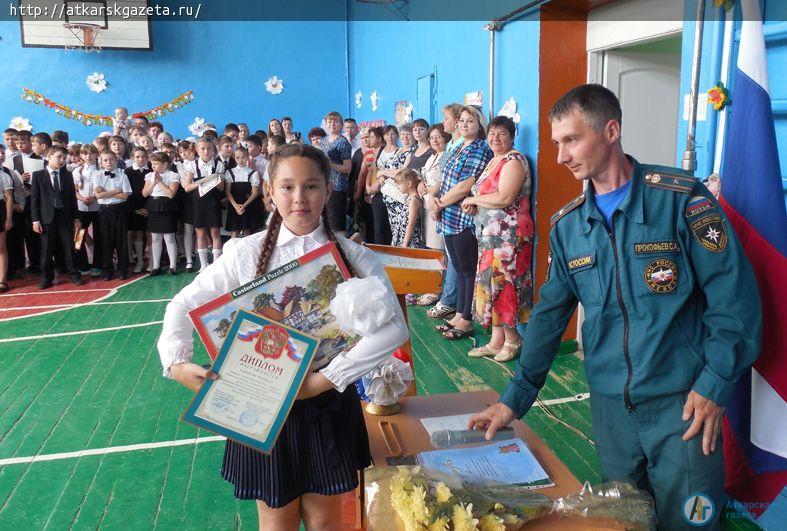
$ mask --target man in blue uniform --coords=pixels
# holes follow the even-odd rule
[[[756,360],[760,345],[761,317],[758,290],[751,267],[719,204],[700,181],[675,168],[643,165],[623,152],[620,141],[622,112],[616,96],[601,85],[584,85],[571,90],[556,103],[550,114],[553,141],[558,151],[558,162],[566,166],[577,179],[588,182],[586,191],[553,216],[550,239],[551,265],[528,324],[514,377],[497,403],[470,419],[470,428],[487,430],[487,438],[529,410],[546,378],[563,332],[579,301],[586,311],[582,331],[585,369],[590,388],[594,438],[604,480],[628,480],[654,495],[660,529],[689,529],[698,524],[717,529],[724,500],[724,472],[720,436],[724,407],[740,374]]]

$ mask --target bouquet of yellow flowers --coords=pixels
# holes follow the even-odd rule
[[[366,511],[369,531],[518,531],[530,521],[552,513],[571,518],[600,518],[611,520],[627,529],[646,531],[655,529],[654,504],[649,495],[627,484],[614,482],[595,487],[585,486],[580,493],[555,500],[521,486],[475,482],[471,479],[447,476],[418,466],[370,468],[366,472]]]

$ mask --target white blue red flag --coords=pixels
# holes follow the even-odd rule
[[[742,0],[743,20],[729,119],[722,173],[720,201],[753,266],[759,287],[763,318],[762,350],[750,373],[743,375],[729,405],[724,425],[724,446],[726,470],[725,490],[757,516],[787,485],[787,314],[787,219],[767,72],[762,20],[758,0]]]

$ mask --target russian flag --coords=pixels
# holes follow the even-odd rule
[[[765,44],[758,0],[742,0],[743,21],[723,163],[720,201],[752,264],[759,286],[763,318],[762,352],[750,372],[742,377],[729,405],[723,427],[723,435],[726,472],[725,490],[758,517],[765,509],[764,505],[774,500],[787,484],[787,331],[787,220],[766,66]]]

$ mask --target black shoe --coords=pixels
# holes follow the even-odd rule
[[[113,277],[113,274],[111,273],[105,273],[102,275],[102,279],[105,281],[111,281]]]
[[[128,274],[126,273],[122,273],[118,275],[118,279],[120,280],[124,280],[128,279]]]
[[[78,275],[74,275],[69,277],[71,282],[76,286],[80,286],[85,284],[85,281]]]
[[[172,277],[173,276],[177,275],[177,270],[175,268],[171,268],[169,269],[169,273]]]
[[[163,272],[160,268],[158,269],[154,269],[150,271],[149,276],[153,277],[154,276],[158,276],[163,274]]]
[[[53,286],[53,280],[51,279],[42,279],[39,284],[39,289],[47,289]]]
[[[194,268],[193,264],[187,264],[185,271],[187,273],[192,273],[194,272]]]

